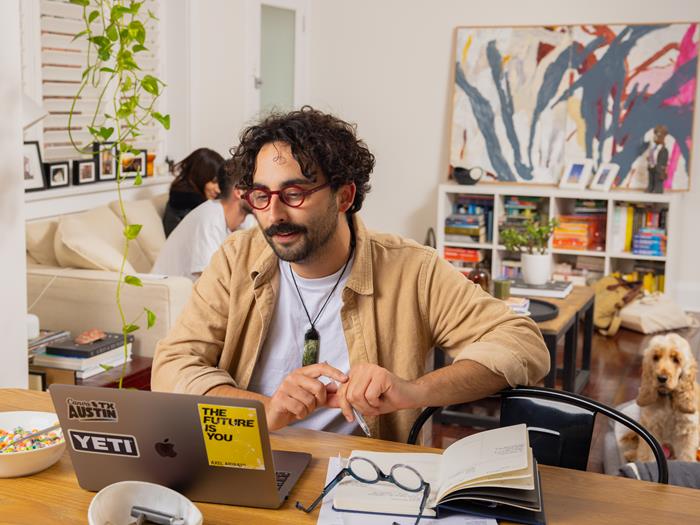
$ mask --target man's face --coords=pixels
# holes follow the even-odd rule
[[[254,210],[254,214],[269,244],[278,257],[285,261],[299,263],[318,255],[337,231],[339,211],[335,196],[328,187],[306,196],[301,206],[297,208],[291,207],[281,201],[279,195],[273,195],[268,207],[263,210]],[[254,187],[278,190],[294,185],[306,190],[317,187],[325,182],[325,178],[320,174],[313,180],[308,179],[302,174],[300,166],[292,154],[289,145],[277,142],[267,144],[258,152],[253,180]]]
[[[654,132],[654,141],[656,144],[663,145],[665,141],[666,132],[662,130],[656,129]]]

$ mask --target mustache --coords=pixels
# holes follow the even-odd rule
[[[275,224],[264,230],[265,236],[271,237],[275,235],[280,235],[298,233],[306,233],[307,229],[303,226],[291,223],[282,223],[278,224]]]

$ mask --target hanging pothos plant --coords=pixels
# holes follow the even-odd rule
[[[170,126],[170,116],[155,111],[155,105],[166,84],[153,75],[144,73],[139,66],[139,57],[147,50],[145,21],[158,19],[151,11],[143,8],[144,1],[110,0],[69,0],[83,8],[82,18],[86,27],[73,38],[87,40],[87,62],[83,70],[80,86],[74,97],[69,116],[69,131],[71,143],[82,154],[94,154],[91,143],[82,147],[76,143],[72,135],[72,120],[75,114],[76,103],[81,99],[88,85],[99,93],[94,109],[88,112],[90,124],[86,127],[96,143],[114,142],[114,146],[110,145],[100,147],[115,147],[116,167],[116,184],[120,214],[124,228],[124,244],[116,291],[116,302],[121,319],[125,359],[119,383],[121,389],[125,372],[127,353],[127,335],[139,329],[138,321],[145,315],[148,329],[156,322],[156,315],[146,307],[136,319],[127,320],[121,302],[122,285],[143,286],[138,276],[124,274],[130,244],[139,234],[143,225],[130,223],[125,212],[122,193],[122,185],[125,179],[122,175],[122,156],[141,153],[132,144],[141,135],[143,127],[157,121],[167,130]],[[141,185],[146,166],[142,165],[133,182],[135,186]]]

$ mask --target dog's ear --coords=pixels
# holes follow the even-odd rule
[[[644,358],[642,364],[642,377],[638,395],[636,401],[640,407],[650,405],[656,402],[658,398],[658,392],[654,384],[653,371],[652,363],[649,354],[651,346],[645,350]]]
[[[673,393],[671,400],[673,408],[679,412],[693,414],[697,409],[697,404],[695,388],[695,383],[697,371],[697,363],[694,361],[686,366],[685,365],[679,380],[678,386]]]

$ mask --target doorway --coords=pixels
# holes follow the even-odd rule
[[[246,119],[255,119],[273,110],[286,111],[299,107],[307,100],[307,52],[308,35],[306,25],[308,13],[308,0],[250,0],[247,4],[248,13],[247,36],[247,55],[248,66],[246,72]]]

